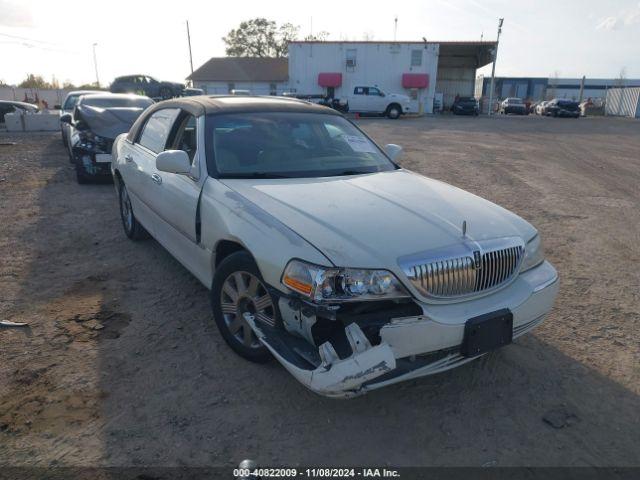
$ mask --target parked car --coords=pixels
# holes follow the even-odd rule
[[[78,183],[83,184],[95,178],[110,176],[111,151],[114,139],[120,134],[128,131],[135,121],[145,109],[154,103],[150,98],[131,94],[115,94],[107,93],[80,96],[72,114],[66,113],[60,117],[60,121],[68,125],[69,130],[68,137],[70,160],[75,166],[76,176]]]
[[[500,109],[500,114],[510,114],[527,115],[528,111],[526,106],[522,99],[514,97],[510,97],[501,102]]]
[[[320,105],[332,108],[342,113],[347,113],[349,110],[348,101],[345,99],[340,99],[332,97],[324,93],[320,94],[301,94],[294,92],[284,92],[283,96],[291,98],[295,98]]]
[[[204,95],[205,93],[203,89],[197,88],[189,87],[184,89],[183,94],[185,96],[193,96]]]
[[[62,105],[56,105],[55,108],[60,110],[60,117],[68,113],[72,113],[79,99],[82,95],[101,94],[105,93],[104,91],[94,90],[79,90],[75,91],[70,91],[67,95]],[[67,147],[68,146],[69,130],[69,124],[61,121],[60,123],[61,135],[63,144]]]
[[[0,125],[5,125],[5,115],[12,113],[37,113],[40,108],[35,105],[23,102],[14,101],[10,101],[0,100]]]
[[[546,107],[549,102],[547,101],[541,101],[536,107],[535,113],[538,115],[545,115],[545,111]]]
[[[554,99],[548,103],[548,104],[545,108],[545,114],[548,116],[558,117],[562,117],[579,118],[581,113],[579,104],[574,101],[562,99]]]
[[[346,100],[349,112],[370,114],[384,115],[392,119],[397,119],[402,115],[411,111],[410,98],[405,95],[393,93],[387,94],[377,87],[367,86],[356,86],[353,90],[353,94],[347,96]]]
[[[149,97],[153,99],[167,99],[182,96],[184,92],[185,85],[181,83],[162,81],[157,80],[150,76],[146,75],[127,75],[129,76],[116,77],[109,88],[112,93],[133,93]]]
[[[128,133],[116,137],[111,165],[125,234],[134,241],[151,234],[210,290],[213,317],[225,341],[236,352],[250,361],[263,362],[274,356],[298,381],[319,394],[337,397],[357,395],[390,384],[456,367],[506,344],[537,326],[551,309],[558,290],[558,273],[544,258],[539,232],[522,218],[486,200],[449,185],[403,169],[393,162],[402,151],[398,145],[377,146],[364,132],[333,109],[282,97],[204,97],[180,98],[156,104],[142,114]]]
[[[458,97],[454,102],[451,108],[452,113],[458,115],[473,115],[477,116],[479,113],[478,101],[472,97]]]

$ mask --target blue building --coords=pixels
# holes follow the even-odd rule
[[[517,77],[496,77],[494,84],[494,99],[501,99],[512,97],[517,97],[532,101],[549,100],[553,98],[563,98],[578,101],[580,97],[581,84],[583,80],[579,78]],[[622,87],[640,87],[640,79],[593,79],[585,78],[582,99],[590,99],[605,98],[608,89]],[[481,75],[476,78],[475,98],[489,97],[491,78]]]

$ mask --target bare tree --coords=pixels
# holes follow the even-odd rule
[[[622,67],[619,73],[619,75],[615,82],[615,86],[618,87],[622,87],[626,86],[627,72],[627,71],[626,67]]]
[[[549,82],[547,87],[546,96],[546,100],[551,100],[555,98],[557,94],[557,88],[559,83],[558,78],[559,80],[560,71],[556,70],[549,79]]]
[[[374,32],[370,30],[368,30],[364,32],[362,38],[365,41],[370,41],[374,40],[375,36]]]

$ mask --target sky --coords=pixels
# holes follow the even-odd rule
[[[623,70],[625,78],[640,78],[640,0],[398,0],[391,2],[328,0],[306,3],[302,0],[245,0],[237,4],[218,0],[179,2],[132,0],[0,0],[0,80],[10,84],[19,83],[29,73],[39,74],[49,81],[54,77],[60,81],[69,80],[77,84],[94,82],[96,78],[93,57],[93,43],[96,53],[99,79],[104,85],[120,74],[145,73],[163,80],[183,81],[190,72],[185,20],[190,24],[194,69],[212,57],[225,55],[225,46],[221,37],[244,20],[259,17],[300,26],[300,35],[328,31],[330,40],[392,40],[394,36],[394,17],[398,18],[396,39],[403,40],[492,40],[496,38],[498,17],[505,18],[500,43],[496,71],[498,76],[543,76],[603,78],[618,78]],[[490,67],[485,67],[477,73],[490,74]]]

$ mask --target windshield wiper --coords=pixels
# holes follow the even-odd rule
[[[219,178],[234,179],[271,179],[294,178],[291,176],[278,173],[258,172],[251,172],[249,173],[235,173],[221,174]]]

